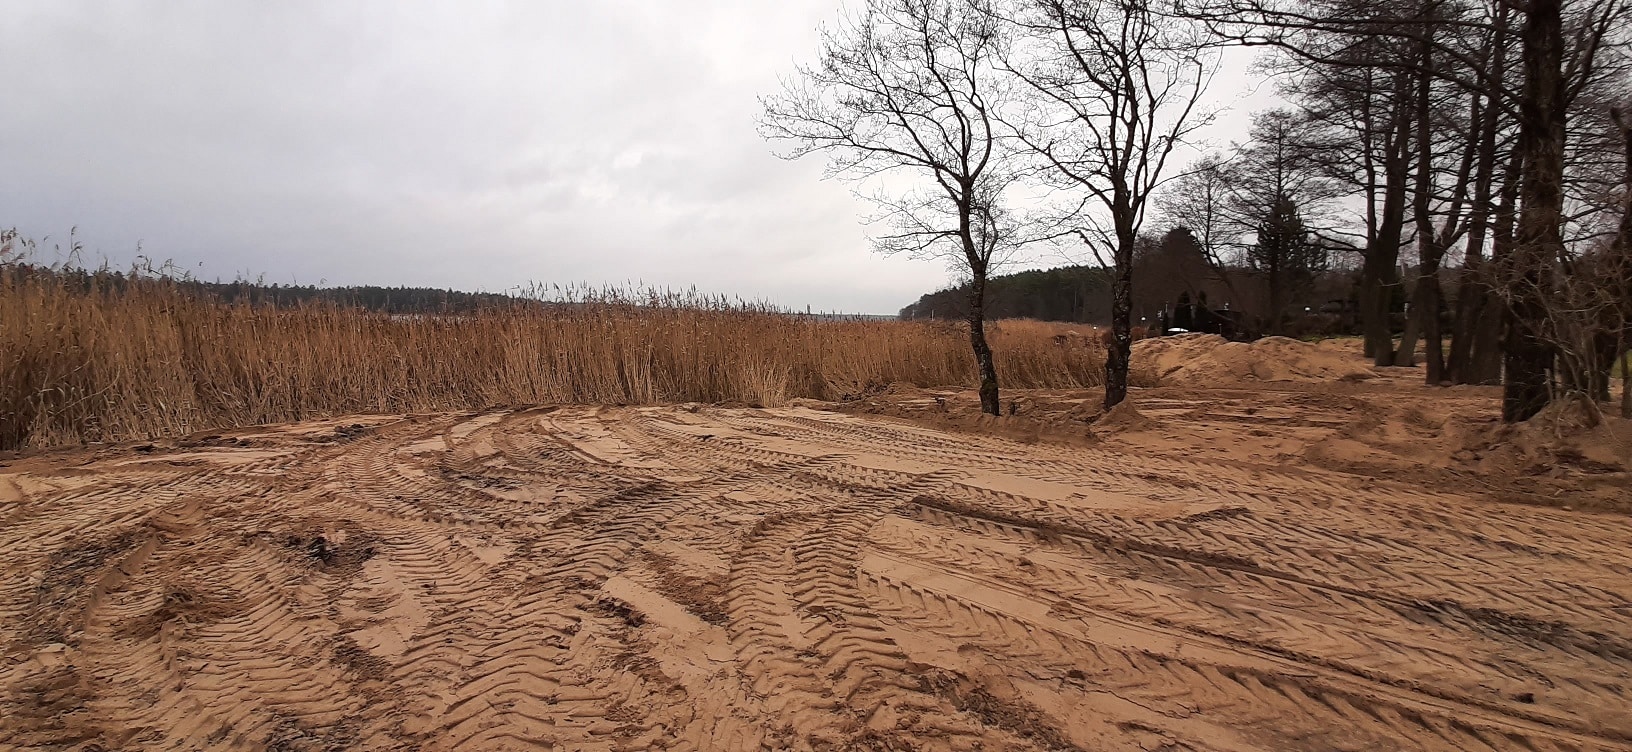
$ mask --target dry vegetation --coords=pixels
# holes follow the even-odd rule
[[[973,385],[966,329],[945,323],[838,320],[792,315],[726,300],[645,291],[580,293],[561,304],[526,303],[457,316],[396,317],[331,304],[290,309],[220,304],[161,276],[67,273],[15,263],[0,266],[0,450],[138,438],[337,415],[459,410],[538,403],[641,404],[690,401],[775,406],[791,398],[835,399],[903,381],[921,387]],[[1039,322],[998,324],[993,339],[1003,384],[1018,387],[1081,387],[1102,383],[1104,351],[1093,337],[1060,336],[1062,327]]]

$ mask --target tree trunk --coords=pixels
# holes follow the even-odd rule
[[[1489,322],[1489,312],[1494,310],[1489,294],[1483,250],[1488,222],[1486,210],[1479,207],[1489,201],[1489,185],[1477,189],[1476,203],[1470,225],[1464,264],[1457,283],[1457,297],[1452,326],[1450,355],[1446,377],[1455,384],[1485,383],[1491,376],[1482,372],[1475,359],[1475,341],[1487,336],[1492,331],[1500,331],[1500,318]]]
[[[1479,122],[1479,141],[1473,200],[1470,209],[1468,235],[1463,265],[1457,285],[1457,295],[1448,368],[1450,380],[1458,384],[1485,383],[1500,376],[1487,372],[1491,359],[1476,363],[1475,341],[1484,338],[1487,350],[1493,345],[1500,327],[1500,317],[1491,314],[1496,310],[1491,300],[1484,257],[1485,244],[1492,214],[1491,206],[1497,159],[1497,139],[1502,109],[1498,100],[1504,93],[1498,84],[1488,90]],[[1498,5],[1494,31],[1490,43],[1491,79],[1498,82],[1504,79],[1508,57],[1507,10],[1505,5]]]
[[[1616,357],[1620,349],[1619,333],[1610,326],[1606,331],[1595,332],[1592,337],[1594,346],[1589,365],[1590,371],[1587,375],[1591,399],[1608,403],[1611,398],[1610,378]]]
[[[1509,299],[1509,324],[1504,351],[1505,364],[1503,418],[1507,423],[1527,420],[1541,411],[1549,401],[1548,374],[1553,354],[1541,334],[1547,314],[1544,292],[1548,288],[1551,268],[1562,252],[1563,160],[1566,115],[1562,94],[1563,42],[1561,0],[1532,0],[1526,5],[1523,38],[1525,80],[1521,104],[1520,148],[1524,153],[1520,213],[1506,281]]]
[[[1366,341],[1366,350],[1374,354],[1374,364],[1379,367],[1392,366],[1394,353],[1390,320],[1391,286],[1397,282],[1396,266],[1404,223],[1406,193],[1410,176],[1409,140],[1410,122],[1404,100],[1410,90],[1408,76],[1396,74],[1392,131],[1384,146],[1384,198],[1377,233],[1368,239],[1362,274],[1360,309]]]
[[[1376,271],[1373,267],[1372,254],[1378,251],[1368,249],[1363,269],[1358,302],[1364,340],[1365,351],[1372,356],[1377,367],[1393,365],[1394,348],[1388,313],[1388,270]]]
[[[1508,318],[1505,306],[1493,293],[1499,281],[1499,270],[1506,268],[1514,241],[1517,196],[1522,166],[1523,151],[1515,146],[1506,167],[1492,231],[1493,242],[1491,260],[1481,278],[1480,288],[1486,301],[1482,318],[1485,322],[1475,330],[1469,367],[1469,383],[1488,385],[1501,384],[1503,376],[1503,363],[1502,350]]]
[[[1420,336],[1421,326],[1419,315],[1423,285],[1420,277],[1414,285],[1408,313],[1398,346],[1393,357],[1393,365],[1397,367],[1415,367],[1415,350]]]
[[[982,412],[993,415],[1001,415],[998,382],[992,351],[987,341],[984,326],[984,301],[986,282],[986,269],[978,266],[972,270],[973,279],[971,284],[969,316],[970,340],[977,364],[980,381],[979,391]]]
[[[1478,383],[1472,365],[1473,341],[1478,331],[1490,327],[1491,323],[1482,320],[1488,298],[1481,277],[1483,266],[1482,256],[1486,219],[1476,216],[1470,222],[1468,245],[1465,254],[1464,265],[1456,285],[1457,300],[1453,318],[1448,368],[1448,376],[1454,384]]]
[[[1285,298],[1284,283],[1279,259],[1272,257],[1268,264],[1268,294],[1270,307],[1269,318],[1268,335],[1282,335],[1284,331],[1284,315],[1287,304]]]
[[[1446,372],[1443,349],[1443,337],[1439,312],[1442,300],[1437,259],[1433,269],[1419,280],[1421,294],[1417,296],[1421,301],[1420,319],[1425,345],[1425,380],[1428,385],[1438,385],[1446,381]]]
[[[1521,422],[1539,413],[1550,401],[1548,372],[1552,364],[1551,350],[1530,330],[1546,313],[1527,301],[1515,301],[1508,311],[1508,322],[1503,351],[1504,378],[1503,383],[1503,421],[1508,422]]]
[[[1414,107],[1416,159],[1413,212],[1419,262],[1417,282],[1413,287],[1411,311],[1405,334],[1395,355],[1395,365],[1414,366],[1414,352],[1419,331],[1426,340],[1425,357],[1427,363],[1426,383],[1437,386],[1443,370],[1437,321],[1438,298],[1436,245],[1430,202],[1433,189],[1433,158],[1431,132],[1432,78],[1426,71],[1432,70],[1433,30],[1433,0],[1428,0],[1422,14],[1424,25],[1419,50],[1422,72],[1417,74],[1415,103]]]
[[[1618,362],[1621,373],[1621,417],[1632,420],[1632,121],[1625,120],[1625,112],[1615,111],[1614,118],[1623,141],[1623,185],[1627,195],[1615,242],[1611,247],[1614,258],[1613,272],[1616,278],[1613,282],[1620,302],[1619,318],[1621,349]]]
[[[1620,358],[1621,380],[1621,418],[1632,419],[1632,333],[1623,333],[1623,346]]]
[[[1131,347],[1131,286],[1134,237],[1131,232],[1120,238],[1116,253],[1114,275],[1112,287],[1112,341],[1107,349],[1105,409],[1109,409],[1126,400],[1128,389],[1128,376]]]
[[[1503,366],[1501,352],[1505,322],[1500,301],[1493,296],[1486,282],[1480,281],[1478,294],[1481,300],[1477,321],[1473,325],[1472,348],[1467,369],[1466,383],[1493,386],[1501,383]]]

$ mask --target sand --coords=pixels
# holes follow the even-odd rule
[[[557,750],[937,750],[1632,749],[1632,525],[1622,516],[1492,502],[1480,495],[1344,472],[1303,459],[1151,449],[1188,411],[1204,410],[1261,449],[1273,438],[1306,451],[1344,429],[1317,421],[1338,408],[1262,411],[1221,396],[1142,393],[1096,444],[1059,444],[802,407],[775,409],[575,407],[311,423],[172,442],[57,452],[6,461],[0,479],[0,749]],[[1194,444],[1229,444],[1228,437],[1190,433]]]
[[[1343,341],[1334,346],[1274,336],[1251,342],[1232,342],[1213,334],[1186,334],[1137,341],[1133,344],[1131,364],[1134,369],[1150,369],[1164,383],[1206,386],[1245,382],[1315,382],[1345,380],[1357,381],[1377,377],[1375,371],[1354,359]]]

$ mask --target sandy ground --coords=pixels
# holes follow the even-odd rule
[[[1615,417],[1615,404],[1602,406],[1609,413],[1589,429],[1578,403],[1567,403],[1521,425],[1500,424],[1501,388],[1476,386],[1426,387],[1421,368],[1373,368],[1359,353],[1357,340],[1329,340],[1316,345],[1273,336],[1251,344],[1226,342],[1214,335],[1186,335],[1134,343],[1133,369],[1159,381],[1159,386],[1133,390],[1131,401],[1108,416],[1102,408],[1103,390],[1005,390],[1002,417],[982,416],[973,390],[927,390],[895,384],[843,404],[804,402],[811,407],[910,420],[922,426],[1004,436],[1026,442],[1063,442],[1142,457],[1180,457],[1223,463],[1242,469],[1282,470],[1291,467],[1333,471],[1486,501],[1632,513],[1632,421]]]
[[[188,441],[55,452],[4,461],[0,483],[0,749],[496,750],[500,749],[939,750],[1632,749],[1632,526],[1625,515],[1494,502],[1451,482],[1400,481],[1326,467],[1311,451],[1353,426],[1341,394],[1261,389],[1140,392],[1143,410],[1098,420],[1099,438],[1069,443],[1003,438],[994,431],[805,408],[550,408],[475,415],[372,418],[237,431]],[[1029,394],[1014,421],[1082,412],[1069,395]],[[871,407],[924,414],[969,396],[906,392]]]

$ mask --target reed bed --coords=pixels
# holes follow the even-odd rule
[[[150,438],[224,428],[354,414],[450,411],[551,403],[632,404],[699,402],[777,406],[793,398],[841,399],[899,381],[926,388],[974,386],[976,380],[965,327],[945,322],[839,320],[792,314],[713,298],[648,291],[583,292],[454,315],[393,316],[329,303],[292,308],[225,304],[165,276],[46,269],[15,262],[0,265],[0,450]],[[1104,352],[1091,337],[1063,337],[1057,325],[997,322],[990,331],[1004,387],[1072,388],[1102,384]]]

